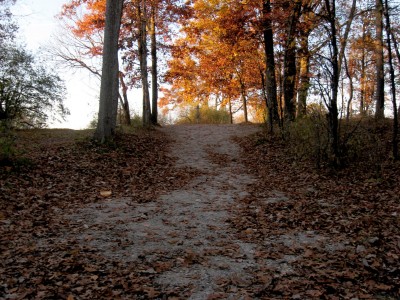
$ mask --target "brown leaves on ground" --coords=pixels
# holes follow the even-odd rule
[[[63,235],[68,229],[73,233],[82,228],[68,222],[64,215],[87,204],[124,198],[130,198],[133,206],[153,200],[159,195],[181,187],[198,174],[193,169],[175,169],[172,159],[166,156],[170,144],[161,133],[144,131],[136,134],[119,135],[112,145],[98,145],[89,139],[90,131],[42,130],[18,132],[17,143],[25,158],[0,168],[0,298],[17,299],[180,299],[190,297],[190,287],[163,290],[153,282],[157,275],[174,267],[174,263],[160,254],[157,262],[151,262],[141,255],[134,264],[110,258],[97,251]],[[245,292],[249,299],[398,299],[400,295],[400,247],[399,224],[400,166],[392,163],[382,164],[378,172],[367,167],[348,168],[334,173],[313,169],[312,163],[293,161],[282,143],[276,140],[272,141],[262,135],[241,140],[247,170],[257,176],[257,182],[249,186],[250,195],[232,207],[232,227],[240,238],[256,245],[255,252],[250,254],[257,260],[258,268],[255,278],[226,278],[216,283],[221,289],[210,295],[208,299],[224,299],[233,293],[232,286]],[[186,268],[203,262],[203,258],[194,252],[186,251],[178,261]],[[211,160],[223,167],[228,163],[229,157],[210,151]],[[238,252],[227,248],[225,254]]]
[[[248,170],[260,178],[257,183],[249,187],[250,196],[241,201],[235,216],[231,221],[241,238],[259,245],[256,257],[264,269],[265,281],[263,276],[258,279],[256,296],[271,299],[281,298],[290,299],[398,299],[400,294],[400,167],[398,163],[389,162],[382,164],[378,177],[375,169],[360,164],[335,172],[316,170],[311,162],[292,160],[283,142],[260,135],[240,140]]]
[[[112,145],[98,145],[90,139],[92,132],[88,131],[56,130],[32,130],[18,132],[16,142],[20,153],[16,161],[0,168],[0,293],[0,297],[15,299],[32,298],[39,299],[73,299],[77,295],[81,298],[93,299],[122,297],[126,295],[146,298],[159,294],[149,287],[152,275],[141,273],[138,265],[128,265],[110,260],[92,250],[68,240],[60,243],[59,236],[69,225],[63,215],[86,204],[100,201],[105,199],[130,198],[133,205],[154,200],[161,194],[183,186],[197,173],[193,169],[175,169],[173,160],[166,156],[170,142],[158,131],[145,131],[134,134],[119,134]],[[44,239],[48,242],[57,241],[49,248],[40,244]],[[151,268],[143,261],[142,269]]]

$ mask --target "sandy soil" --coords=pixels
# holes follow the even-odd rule
[[[187,126],[171,126],[161,129],[174,141],[170,155],[177,158],[176,167],[190,167],[198,169],[201,174],[182,189],[164,195],[152,202],[136,205],[129,199],[112,199],[85,207],[69,217],[71,221],[82,224],[78,232],[71,233],[78,237],[78,241],[98,250],[104,255],[116,260],[135,263],[145,262],[149,265],[153,264],[159,268],[150,268],[142,271],[155,277],[154,283],[161,290],[174,291],[185,298],[196,299],[206,299],[223,291],[225,297],[240,299],[246,295],[246,287],[250,286],[258,268],[254,257],[255,245],[238,240],[227,222],[230,212],[237,200],[247,195],[246,186],[255,182],[239,161],[240,149],[231,139],[235,136],[249,135],[260,129],[256,126],[248,125],[222,125],[218,126],[200,125]]]

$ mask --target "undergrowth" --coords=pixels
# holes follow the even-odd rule
[[[204,106],[202,107],[192,107],[182,112],[180,116],[176,122],[176,124],[226,124],[230,123],[230,116],[228,111],[221,109],[220,110],[210,107]]]
[[[391,148],[392,120],[388,120],[378,122],[371,118],[342,120],[341,119],[339,131],[339,151],[340,167],[345,168],[351,165],[360,166],[367,166],[379,174],[382,165],[391,159]],[[330,150],[328,136],[328,125],[325,116],[316,114],[308,116],[285,125],[283,130],[278,135],[281,137],[289,156],[298,161],[306,160],[312,162],[316,168],[330,167]]]

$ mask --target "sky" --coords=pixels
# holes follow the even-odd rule
[[[68,2],[68,0],[18,0],[13,9],[13,13],[17,20],[20,26],[19,35],[20,39],[26,44],[27,48],[34,53],[50,43],[52,38],[58,33],[59,24],[56,16],[61,10],[62,5]],[[80,70],[68,70],[64,68],[57,68],[58,75],[65,80],[67,91],[65,103],[71,114],[67,116],[66,121],[49,123],[49,127],[54,128],[61,128],[82,129],[87,128],[89,123],[97,116],[98,106],[99,84],[99,80],[91,76],[88,71]],[[131,105],[136,112],[139,108],[138,101],[134,101]]]

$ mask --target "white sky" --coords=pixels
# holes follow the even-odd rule
[[[21,40],[27,44],[28,49],[34,52],[41,47],[46,47],[46,45],[57,32],[58,25],[58,21],[55,16],[61,11],[61,6],[69,1],[67,0],[18,0],[13,8],[13,12],[20,26],[20,34]],[[59,76],[65,80],[67,92],[65,104],[69,108],[71,115],[67,117],[66,122],[50,124],[50,127],[81,129],[86,128],[92,119],[97,116],[99,88],[99,80],[89,75],[89,72],[82,70],[74,70],[58,69]],[[135,95],[135,102],[131,95],[130,106],[136,111],[140,110],[139,99]]]

